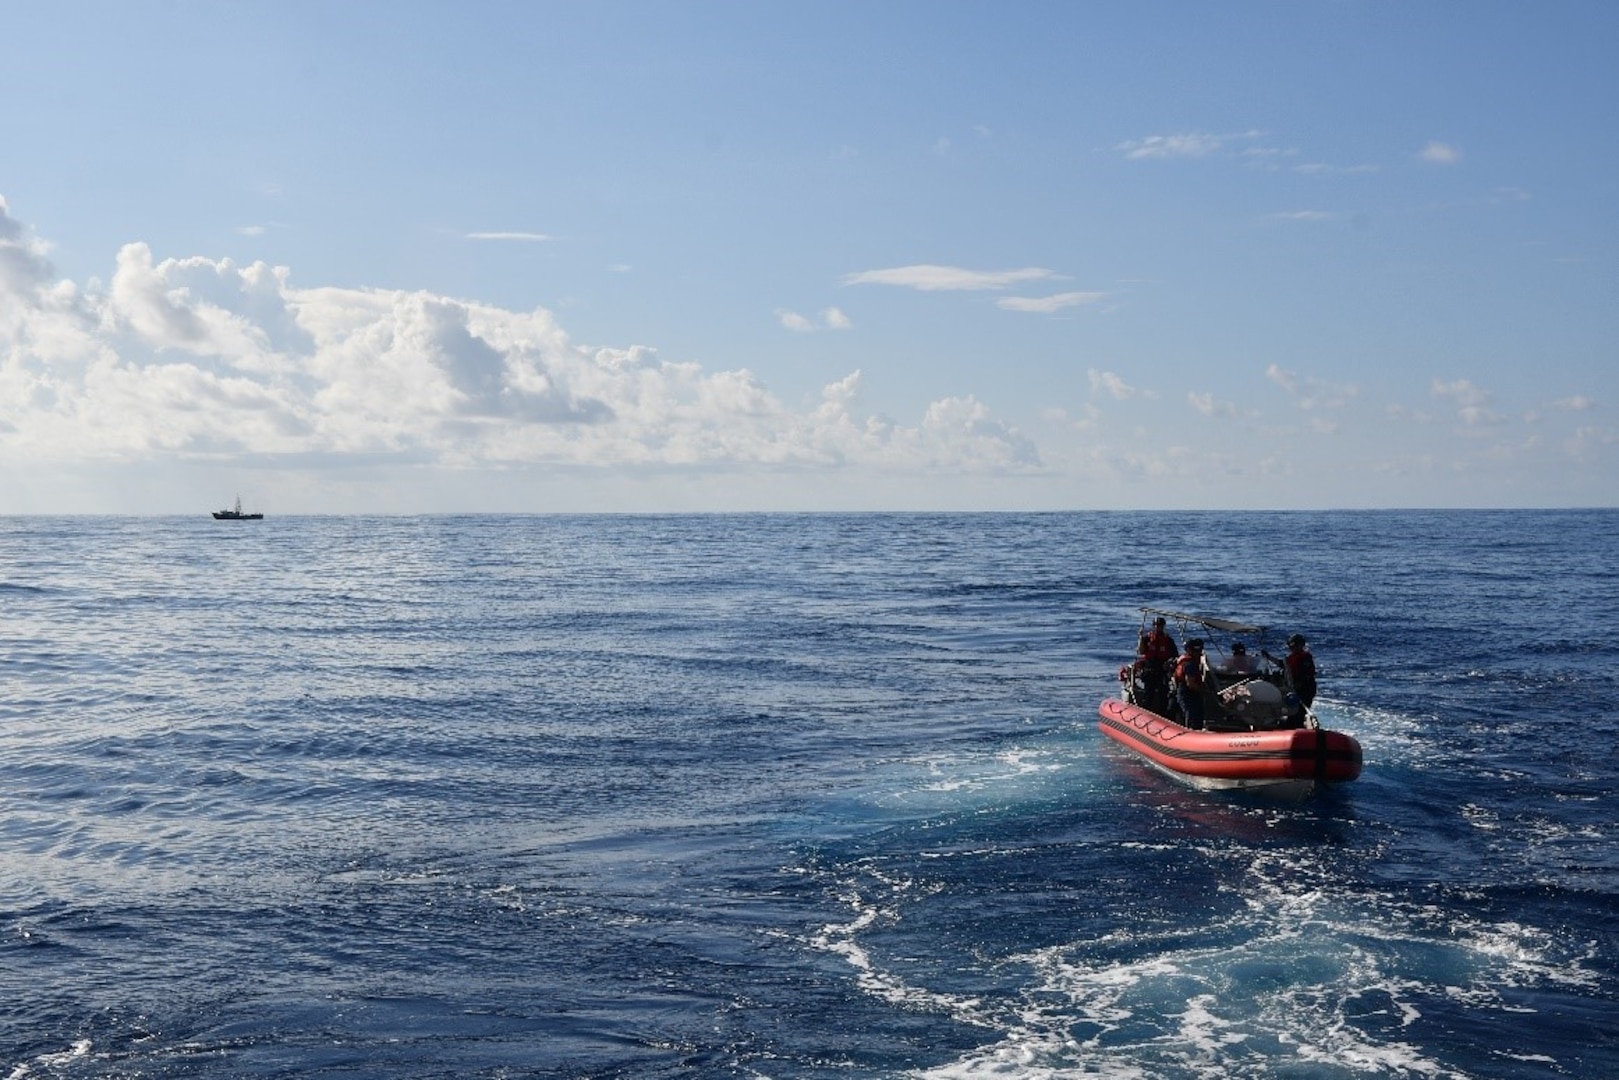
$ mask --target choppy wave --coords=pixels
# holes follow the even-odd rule
[[[1543,1077],[1619,1075],[1611,1018],[1619,992],[1612,752],[1619,652],[1591,620],[1619,595],[1619,516],[1575,514],[1141,514],[342,519],[270,519],[247,529],[206,519],[0,519],[0,995],[0,1072],[32,1076],[352,1076]],[[1359,783],[1300,803],[1188,792],[1098,736],[1093,722],[1145,604],[1227,614],[1309,634],[1324,673],[1323,718],[1362,740],[1368,766]]]

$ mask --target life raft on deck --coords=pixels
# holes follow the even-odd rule
[[[1362,772],[1362,747],[1348,734],[1314,727],[1248,731],[1214,731],[1189,729],[1128,701],[1111,698],[1101,701],[1099,726],[1105,734],[1160,767],[1200,787],[1253,787],[1274,784],[1309,782],[1335,783],[1355,780]]]

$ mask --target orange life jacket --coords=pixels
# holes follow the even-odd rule
[[[1174,676],[1176,682],[1193,690],[1201,690],[1203,686],[1201,674],[1201,657],[1189,653],[1180,657],[1175,667]]]
[[[1176,647],[1174,641],[1166,632],[1155,629],[1142,638],[1141,652],[1143,657],[1150,661],[1167,662],[1176,658]]]

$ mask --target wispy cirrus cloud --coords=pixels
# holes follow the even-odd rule
[[[1290,148],[1265,146],[1250,146],[1244,148],[1239,154],[1251,163],[1269,168],[1275,168],[1280,160],[1295,157],[1299,154],[1298,150]]]
[[[1007,297],[996,300],[997,306],[1008,311],[1051,314],[1069,308],[1094,304],[1106,298],[1106,292],[1080,292],[1076,291],[1057,294],[1044,297]]]
[[[1142,160],[1204,157],[1214,153],[1223,147],[1224,139],[1220,136],[1204,133],[1182,133],[1167,135],[1155,135],[1118,144],[1114,149],[1130,160]]]
[[[1308,209],[1301,210],[1278,212],[1269,215],[1271,219],[1281,221],[1308,223],[1329,221],[1337,219],[1340,215],[1336,212],[1323,210]]]
[[[1372,164],[1367,164],[1343,166],[1320,162],[1308,162],[1293,167],[1293,171],[1303,175],[1355,175],[1375,173],[1379,171],[1379,166]]]
[[[1560,412],[1580,413],[1595,409],[1597,405],[1595,399],[1584,395],[1573,395],[1567,397],[1547,402],[1540,406],[1529,409],[1524,416],[1525,422],[1536,423],[1544,419],[1547,412]]]
[[[555,237],[544,233],[521,231],[488,231],[484,232],[469,232],[464,234],[465,239],[477,241],[543,243],[553,241]]]
[[[984,271],[933,264],[918,264],[907,266],[865,271],[845,275],[843,283],[847,285],[885,285],[910,288],[922,291],[969,291],[1000,290],[1023,282],[1054,279],[1061,276],[1048,269],[1031,267],[1012,270]]]
[[[1240,159],[1252,167],[1267,171],[1280,171],[1284,169],[1304,175],[1348,175],[1377,173],[1380,167],[1375,164],[1338,165],[1319,161],[1304,161],[1289,165],[1305,152],[1295,147],[1264,144],[1269,134],[1261,129],[1225,133],[1195,132],[1154,135],[1122,142],[1112,149],[1131,161],[1190,159],[1220,156]],[[1460,159],[1460,150],[1434,141],[1419,155],[1436,163],[1450,164]]]

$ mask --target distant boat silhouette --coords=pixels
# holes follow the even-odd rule
[[[234,508],[213,512],[212,516],[216,520],[262,520],[264,515],[258,512],[252,513],[243,513],[240,497],[237,496]]]

